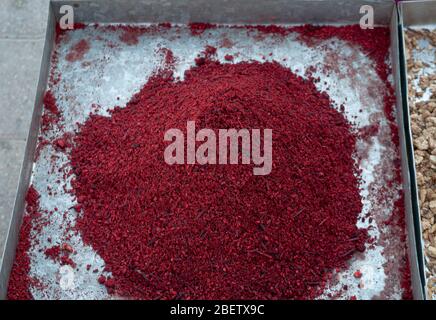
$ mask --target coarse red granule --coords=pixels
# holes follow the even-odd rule
[[[162,22],[164,23],[160,23],[159,22],[158,27],[165,29],[170,29],[172,26],[173,25],[169,22]]]
[[[122,32],[119,36],[119,40],[124,43],[130,46],[135,45],[139,43],[139,39],[142,35],[147,34],[156,34],[161,31],[165,31],[172,27],[171,23],[166,22],[162,23],[145,26],[143,25],[121,25],[123,24],[115,25],[111,25],[99,26],[98,24],[92,25],[101,31],[103,30],[111,32]],[[110,42],[110,46],[116,45]]]
[[[261,33],[277,35],[281,36],[285,36],[294,31],[292,29],[291,27],[280,26],[278,25],[251,25],[249,26],[233,26],[237,28],[241,28],[251,30],[256,30]]]
[[[160,48],[159,51],[161,53],[164,55],[163,67],[167,69],[173,69],[175,64],[176,60],[173,53],[170,49],[166,48]]]
[[[43,100],[44,105],[46,109],[50,112],[55,115],[59,115],[60,113],[58,109],[56,100],[53,94],[49,89],[45,94]]]
[[[215,56],[217,52],[217,48],[209,45],[207,45],[203,51],[195,58],[195,64],[198,66],[200,66],[204,64]]]
[[[42,132],[44,132],[48,130],[58,123],[61,117],[61,113],[57,106],[57,102],[56,99],[53,94],[52,91],[49,90],[48,89],[44,95],[43,101],[44,107],[42,115],[41,124],[41,128]]]
[[[226,61],[233,61],[234,59],[233,55],[226,54],[224,58]]]
[[[412,288],[411,274],[409,256],[410,255],[406,254],[404,260],[403,262],[402,260],[402,267],[401,265],[400,270],[402,273],[401,282],[401,286],[403,290],[402,297],[403,300],[414,300]]]
[[[45,139],[40,136],[38,139],[35,152],[34,158],[34,162],[36,162],[38,159],[40,155],[42,150],[48,145],[50,144],[50,141],[49,141]]]
[[[321,41],[333,38],[337,38],[350,43],[350,44],[359,46],[367,56],[369,56],[375,63],[377,73],[386,85],[386,90],[384,98],[384,110],[391,129],[391,135],[394,143],[397,147],[399,144],[398,130],[395,118],[394,110],[395,100],[395,93],[391,83],[387,80],[390,73],[390,67],[386,62],[388,58],[390,43],[390,30],[386,27],[376,27],[373,29],[362,29],[359,25],[339,26],[323,26],[307,25],[291,27],[286,27],[270,25],[271,26],[252,26],[248,29],[254,29],[262,33],[273,34],[280,36],[284,36],[296,31],[299,35],[298,39],[310,46],[314,46]],[[399,171],[397,175],[401,175]]]
[[[386,62],[390,46],[390,32],[388,27],[376,27],[373,29],[362,29],[359,25],[339,26],[325,26],[303,25],[289,28],[289,31],[296,32],[299,34],[299,39],[309,45],[313,45],[316,41],[337,38],[350,43],[350,44],[357,45],[362,49],[364,53],[373,59],[376,64],[376,71],[383,80],[387,80],[389,73],[389,68]],[[284,31],[280,31],[281,35]]]
[[[119,38],[121,41],[129,45],[133,45],[138,44],[139,40],[139,37],[144,34],[147,30],[146,28],[126,26],[122,28],[122,33]]]
[[[402,258],[399,264],[399,269],[402,275],[401,280],[401,286],[403,290],[402,295],[402,299],[407,300],[412,300],[413,296],[411,280],[411,275],[409,257],[407,251],[407,246],[405,245],[407,242],[406,226],[405,217],[405,206],[404,193],[401,189],[400,197],[395,201],[394,206],[393,212],[390,218],[385,223],[390,226],[391,229],[398,229],[398,234],[400,237],[402,245],[401,247],[397,249],[398,251],[403,250]]]
[[[61,245],[63,246],[57,245],[53,246],[45,250],[44,253],[46,256],[54,261],[59,261],[61,265],[69,265],[75,269],[76,265],[74,261],[69,257],[70,253],[72,253],[72,247],[66,244]]]
[[[57,46],[57,44],[54,49],[50,60],[51,66],[51,68],[49,76],[49,82],[48,86],[51,87],[58,85],[61,79],[61,75],[58,71],[57,69],[57,65],[59,60],[59,54]]]
[[[49,258],[53,260],[57,260],[59,257],[61,253],[61,249],[59,245],[56,245],[46,249],[44,252],[45,255]]]
[[[206,30],[211,29],[218,27],[214,24],[209,23],[205,23],[199,22],[200,23],[194,22],[193,23],[189,23],[189,27],[192,35],[196,36],[199,35],[203,34]]]
[[[77,265],[76,264],[69,256],[68,254],[64,254],[60,256],[60,261],[61,265],[68,265],[72,267],[72,268],[76,268]]]
[[[66,56],[66,60],[70,62],[74,62],[82,60],[87,52],[90,50],[90,45],[88,41],[84,39],[82,39],[72,46]]]
[[[386,62],[388,58],[390,43],[390,32],[388,27],[376,27],[373,29],[363,29],[358,25],[343,26],[339,27],[333,26],[320,26],[306,25],[288,28],[288,30],[299,33],[299,39],[309,45],[315,45],[317,41],[326,39],[337,38],[355,45],[359,46],[363,51],[367,55],[374,61],[377,73],[384,82],[386,86],[384,98],[384,109],[385,115],[388,120],[391,131],[391,136],[394,144],[398,147],[399,145],[398,128],[396,122],[395,112],[394,108],[396,99],[394,90],[392,84],[387,80],[390,73],[390,67]],[[401,173],[399,168],[397,168],[397,182],[401,182]],[[279,32],[280,36],[284,32],[283,30]]]
[[[149,299],[310,299],[320,294],[333,270],[344,268],[355,252],[365,250],[366,230],[358,229],[356,223],[362,208],[358,184],[357,171],[353,157],[357,137],[344,117],[332,107],[328,94],[318,92],[312,81],[303,79],[277,63],[244,62],[235,64],[222,64],[206,59],[203,64],[186,71],[184,81],[174,81],[167,73],[155,75],[124,108],[115,108],[109,117],[94,115],[80,128],[71,155],[71,163],[75,177],[72,183],[82,214],[76,221],[84,242],[92,246],[105,261],[107,271],[112,272],[110,291],[122,296]],[[268,176],[253,176],[251,165],[166,165],[163,156],[167,143],[162,140],[167,129],[174,128],[185,129],[187,121],[196,121],[196,128],[273,128],[273,170]]]
[[[394,205],[394,212],[392,217],[397,217],[397,221],[394,222],[400,230],[400,234],[401,240],[404,244],[403,249],[405,252],[403,260],[400,265],[400,271],[402,275],[401,280],[401,286],[403,290],[402,299],[407,300],[412,300],[413,296],[410,265],[409,256],[407,250],[408,248],[406,244],[407,242],[406,224],[404,191],[402,189],[400,196]]]
[[[337,38],[358,46],[362,49],[364,53],[374,61],[376,68],[376,72],[384,83],[386,87],[383,99],[384,106],[383,110],[389,125],[391,139],[394,146],[396,159],[394,159],[395,166],[393,167],[394,175],[387,183],[389,185],[395,184],[402,185],[401,164],[399,148],[399,131],[394,108],[396,102],[395,91],[388,77],[391,73],[390,66],[386,63],[389,59],[390,37],[390,30],[386,27],[376,27],[373,29],[361,29],[359,25],[354,25],[337,27],[333,26],[321,26],[306,25],[302,26],[292,27],[288,29],[299,34],[299,39],[309,45],[316,45],[319,40],[324,40],[332,38]],[[403,298],[408,299],[412,298],[411,282],[410,275],[410,267],[407,252],[407,237],[405,219],[404,194],[401,189],[400,197],[395,203],[391,216],[388,221],[389,224],[395,225],[397,230],[388,232],[393,236],[401,235],[401,248],[395,248],[404,252],[404,261],[400,261],[401,283],[403,291]],[[374,127],[361,130],[362,138],[367,138],[369,134],[375,134],[378,128]],[[283,34],[284,30],[280,30],[279,35]],[[379,197],[383,198],[382,193]],[[382,202],[386,199],[380,199]]]
[[[29,287],[33,280],[29,275],[30,269],[30,259],[28,252],[31,246],[31,233],[33,229],[33,220],[39,216],[39,195],[33,186],[30,186],[26,196],[26,214],[24,215],[22,225],[20,231],[18,243],[16,251],[15,259],[10,276],[8,285],[7,298],[10,300],[29,300],[33,299],[29,289]]]

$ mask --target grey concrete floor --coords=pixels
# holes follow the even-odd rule
[[[46,21],[48,13],[48,0],[0,0],[0,258],[3,251],[5,239],[13,207],[20,170],[24,154],[24,150],[34,103],[45,34]]]

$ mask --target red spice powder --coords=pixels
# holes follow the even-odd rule
[[[119,38],[121,41],[129,45],[134,45],[138,44],[140,36],[146,33],[148,29],[144,27],[139,27],[123,26],[122,29],[122,33]]]
[[[224,58],[226,61],[233,61],[234,59],[233,55],[226,54]]]
[[[200,66],[204,64],[208,61],[209,61],[215,56],[217,52],[217,48],[209,45],[207,45],[203,51],[195,58],[195,64],[198,66]]]
[[[51,247],[45,250],[44,254],[49,258],[53,260],[57,260],[59,257],[61,253],[61,249],[59,245],[57,245],[52,247]]]
[[[391,139],[394,146],[396,159],[395,158],[394,177],[386,184],[391,185],[395,183],[402,186],[401,166],[399,148],[399,132],[394,109],[396,100],[394,88],[387,78],[391,72],[389,65],[386,62],[388,58],[390,43],[390,33],[389,28],[383,27],[377,27],[373,29],[361,29],[359,25],[353,25],[344,27],[304,25],[304,26],[291,27],[287,31],[282,29],[278,32],[281,36],[289,31],[299,32],[299,39],[309,45],[316,45],[320,40],[324,40],[332,38],[337,38],[359,46],[363,51],[367,55],[374,61],[377,73],[384,82],[386,87],[385,93],[383,98],[384,108],[384,112],[389,124]],[[391,225],[396,227],[395,230],[389,230],[385,236],[390,236],[395,237],[400,235],[402,243],[396,248],[398,252],[407,252],[407,238],[405,220],[404,197],[403,191],[401,191],[399,199],[395,202],[393,211],[388,222]],[[410,268],[407,253],[404,253],[405,259],[401,261],[399,269],[402,279],[401,283],[403,291],[403,299],[409,299],[413,297],[412,293],[410,275]],[[361,133],[363,138],[376,133],[377,127],[364,129]],[[381,193],[380,197],[384,197]]]
[[[70,253],[72,253],[72,247],[67,244],[63,244],[62,246],[58,245],[56,245],[46,249],[44,253],[47,257],[55,261],[59,261],[62,265],[69,265],[75,269],[76,265],[74,261],[69,257]]]
[[[173,53],[170,49],[166,48],[160,48],[158,51],[163,54],[164,59],[163,63],[163,67],[166,69],[173,69],[175,64],[176,60]]]
[[[90,46],[88,41],[84,39],[82,39],[71,47],[69,52],[67,53],[66,58],[67,61],[72,62],[79,61],[83,59],[86,53],[90,50]]]
[[[170,29],[172,26],[173,25],[169,22],[162,22],[164,23],[160,23],[159,22],[158,27],[165,29]]]
[[[397,127],[394,107],[396,99],[393,85],[387,80],[390,73],[390,68],[386,63],[388,56],[390,45],[390,33],[389,28],[383,27],[376,27],[373,29],[361,29],[359,25],[353,25],[344,27],[303,25],[280,30],[279,35],[290,31],[299,33],[299,39],[309,45],[314,45],[321,40],[336,38],[346,41],[354,45],[358,45],[363,51],[367,55],[375,62],[376,72],[385,83],[386,89],[384,99],[384,109],[385,115],[388,120],[391,131],[391,136],[395,146],[399,145],[398,127]],[[396,181],[401,183],[401,173],[399,168],[397,168],[396,177]]]
[[[383,27],[376,27],[373,29],[367,29],[363,30],[359,25],[352,25],[344,27],[328,26],[321,26],[305,25],[288,28],[290,31],[299,33],[299,39],[310,45],[316,43],[316,41],[330,39],[335,37],[361,47],[364,53],[371,57],[376,63],[376,69],[382,80],[386,80],[389,73],[389,69],[386,63],[385,64],[390,45],[390,35],[389,28]]]
[[[40,155],[42,151],[46,146],[50,144],[50,141],[45,139],[41,137],[38,137],[38,141],[36,147],[34,158],[34,162],[36,162]]]
[[[57,102],[51,90],[47,90],[45,94],[43,100],[44,108],[42,116],[41,125],[41,130],[44,132],[48,130],[58,123],[61,117],[61,113],[57,106]]]
[[[312,82],[297,76],[277,63],[253,63],[223,64],[206,59],[204,64],[187,71],[184,81],[175,82],[166,75],[155,75],[124,108],[116,108],[109,117],[94,115],[82,126],[71,155],[71,164],[76,177],[72,184],[83,213],[76,222],[85,242],[91,245],[104,259],[107,271],[112,272],[110,291],[122,296],[147,299],[310,299],[320,294],[333,269],[346,267],[348,259],[357,251],[364,251],[367,232],[356,227],[357,218],[362,208],[353,156],[356,136],[343,116],[333,108],[327,94],[318,92]],[[250,165],[168,165],[164,162],[163,153],[167,144],[163,141],[164,133],[171,128],[185,128],[188,120],[196,121],[197,128],[273,128],[273,169],[269,176],[253,176]]]
[[[217,27],[215,24],[198,22],[192,22],[194,23],[189,23],[189,27],[192,35],[194,35],[194,36],[203,34],[206,30],[211,29],[213,29]]]
[[[28,255],[28,251],[31,246],[31,233],[33,229],[32,221],[39,216],[39,194],[33,186],[30,186],[26,196],[26,213],[23,219],[22,225],[20,230],[18,246],[17,246],[15,259],[10,276],[8,288],[7,297],[10,300],[29,300],[33,299],[28,286],[35,281],[29,276],[30,268],[30,258]]]
[[[45,94],[44,97],[43,102],[46,109],[55,115],[59,115],[60,113],[58,109],[56,100],[53,94],[49,89]]]

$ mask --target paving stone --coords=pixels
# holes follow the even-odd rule
[[[43,48],[43,40],[0,40],[0,138],[25,139],[28,133],[35,97]]]
[[[45,35],[45,30],[48,14],[49,0],[0,0],[0,38],[6,38],[11,39],[22,38],[26,39],[43,38]]]
[[[25,141],[21,140],[4,140],[0,139],[0,216],[0,260],[2,255],[7,233],[8,228],[14,204],[15,197],[18,184],[21,166],[24,157]]]

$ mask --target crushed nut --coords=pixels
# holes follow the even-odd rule
[[[408,81],[409,103],[411,115],[411,128],[413,139],[419,196],[419,201],[426,257],[427,293],[428,298],[436,299],[436,175],[436,80],[436,59],[432,61],[422,61],[423,53],[431,53],[436,57],[436,31],[410,29],[406,31],[406,52],[408,75]]]

